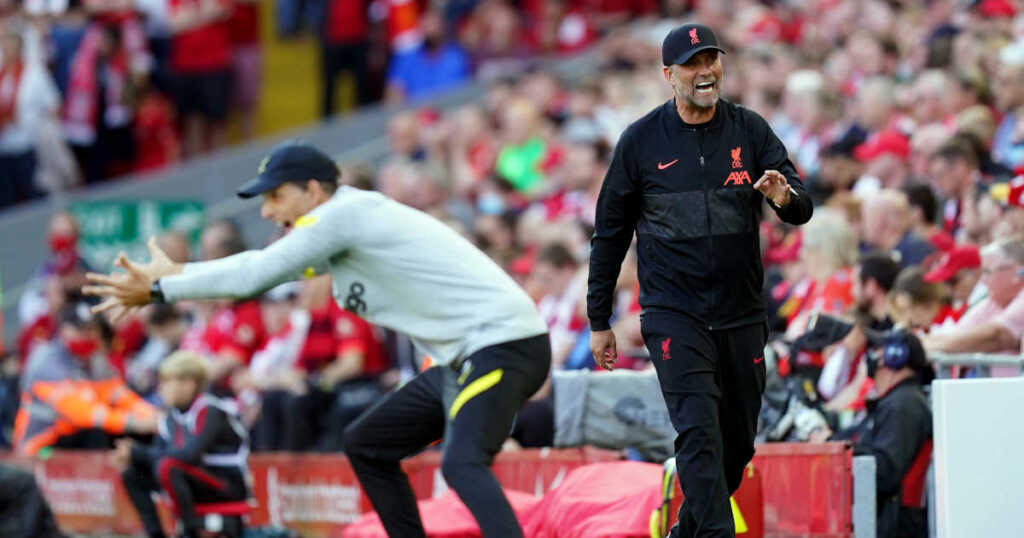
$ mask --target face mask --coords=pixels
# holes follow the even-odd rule
[[[85,360],[91,358],[99,348],[99,343],[96,339],[90,338],[76,338],[67,341],[66,343],[67,347],[71,354],[80,359]]]
[[[491,192],[481,194],[477,201],[477,209],[481,214],[490,215],[501,215],[504,211],[504,200],[501,195]]]
[[[60,234],[50,236],[49,243],[50,248],[53,253],[58,254],[73,251],[76,245],[76,238],[72,235]]]

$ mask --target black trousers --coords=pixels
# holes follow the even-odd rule
[[[321,54],[322,92],[321,114],[324,119],[331,117],[335,111],[334,100],[338,76],[344,71],[350,71],[356,84],[357,102],[360,106],[371,102],[371,97],[368,85],[367,56],[369,48],[366,42],[346,44],[337,44],[321,43]]]
[[[768,331],[763,323],[722,330],[711,330],[680,313],[658,311],[643,313],[642,332],[656,369],[672,423],[678,435],[675,442],[677,471],[685,499],[670,535],[674,538],[735,537],[735,530],[729,497],[739,487],[745,466],[753,457],[757,421],[765,381],[764,348]]]
[[[472,513],[486,538],[518,538],[523,532],[489,465],[512,429],[516,413],[522,405],[545,381],[550,365],[550,344],[547,334],[484,348],[466,358],[458,370],[448,365],[431,367],[375,404],[345,431],[345,450],[363,488],[380,517],[389,536],[393,538],[426,538],[411,485],[399,465],[400,460],[417,452],[443,435],[441,470],[445,480]]]
[[[136,463],[130,464],[122,474],[122,482],[131,501],[138,513],[149,538],[164,537],[158,515],[151,493],[163,491],[170,497],[175,510],[182,522],[186,535],[197,535],[202,527],[201,520],[195,511],[195,503],[245,500],[248,496],[244,475],[238,468],[201,465],[192,465],[170,458],[163,458],[153,467]]]

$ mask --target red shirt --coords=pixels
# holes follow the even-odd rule
[[[232,354],[241,357],[244,363],[248,364],[254,352],[262,346],[266,337],[266,332],[263,324],[261,308],[258,301],[252,300],[236,303],[231,306],[218,309],[211,318],[203,335],[203,342],[210,352],[219,355]]]
[[[146,340],[146,326],[137,316],[121,327],[116,331],[112,340],[109,356],[110,363],[120,374],[124,378],[126,358],[138,352],[142,347]]]
[[[180,145],[174,124],[173,110],[168,100],[156,93],[150,93],[142,101],[136,114],[135,130],[136,150],[135,171],[142,171],[158,169],[171,163],[177,154],[177,149]]]
[[[51,315],[47,314],[37,318],[32,324],[23,328],[17,338],[17,348],[19,353],[21,366],[23,367],[28,357],[36,345],[50,341],[56,336],[56,326]]]
[[[310,311],[311,319],[306,341],[297,361],[298,367],[311,372],[318,371],[341,355],[350,352],[360,352],[364,354],[363,376],[377,375],[385,370],[387,365],[382,347],[375,335],[372,326],[360,317],[346,310],[342,310],[333,300],[329,300],[325,306]]]
[[[326,41],[332,44],[347,44],[365,41],[368,37],[369,24],[367,18],[367,8],[364,0],[329,0],[326,25]]]
[[[251,2],[241,2],[237,1],[233,3],[232,13],[229,22],[231,33],[231,42],[236,45],[251,45],[260,43],[260,20],[259,5]]]
[[[175,34],[172,41],[171,64],[174,71],[180,73],[206,73],[226,69],[230,66],[232,49],[231,40],[231,27],[226,19],[206,24]],[[186,7],[194,7],[199,5],[200,0],[170,0],[169,6],[172,14]],[[225,2],[225,6],[230,9],[230,5]]]

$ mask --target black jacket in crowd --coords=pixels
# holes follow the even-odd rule
[[[758,231],[764,196],[752,186],[767,169],[779,170],[797,193],[786,206],[774,209],[783,221],[799,225],[809,221],[814,207],[782,143],[758,113],[721,99],[710,122],[697,125],[684,124],[672,99],[627,127],[617,145],[598,200],[589,274],[588,313],[592,330],[608,330],[616,279],[635,230],[637,237],[640,304],[646,310],[666,309],[681,312],[710,329],[738,327],[766,320],[762,298],[763,271]]]
[[[891,538],[925,538],[927,534],[927,517],[925,509],[925,476],[930,460],[933,434],[932,429],[932,417],[927,398],[916,376],[899,383],[877,401],[868,401],[868,415],[855,438],[854,455],[873,455],[876,462],[876,482],[878,509],[877,536]]]

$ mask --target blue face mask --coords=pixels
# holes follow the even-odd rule
[[[503,197],[498,194],[492,192],[481,194],[477,201],[477,209],[479,213],[486,215],[500,215],[504,213],[505,205]]]

